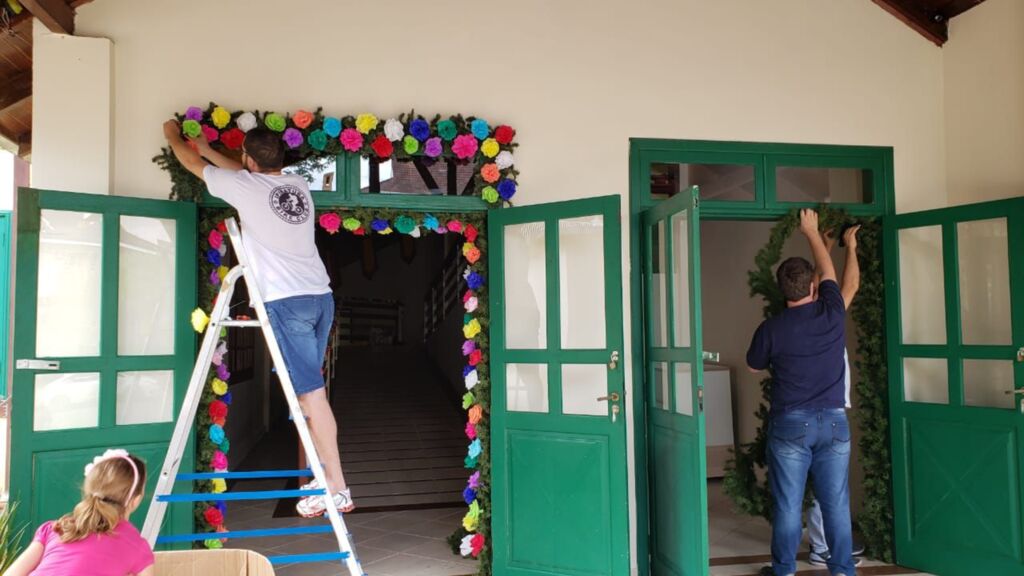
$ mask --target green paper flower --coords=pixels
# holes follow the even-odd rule
[[[482,189],[481,195],[482,199],[489,203],[495,203],[499,200],[499,195],[496,189],[492,186],[488,186]]]
[[[471,392],[467,392],[462,399],[462,408],[467,411],[476,401],[475,395]]]
[[[410,135],[406,135],[403,140],[403,147],[406,153],[411,155],[416,153],[419,149],[420,144],[418,140],[414,137]]]
[[[457,134],[457,128],[454,122],[450,120],[441,120],[437,126],[437,133],[446,141],[453,141]]]
[[[283,132],[286,126],[286,120],[280,115],[276,113],[270,113],[265,118],[264,122],[268,129],[277,132]]]
[[[402,215],[396,218],[394,224],[394,228],[400,233],[405,234],[409,234],[416,228],[416,221],[410,217]],[[413,138],[413,142],[418,146],[418,142]],[[408,141],[409,137],[406,137],[406,144]],[[407,145],[405,149],[409,149]]]
[[[184,133],[190,137],[198,137],[202,132],[201,126],[198,121],[192,120],[187,120],[182,123],[182,128]]]
[[[343,226],[346,230],[351,231],[355,231],[361,227],[361,222],[357,219],[353,217],[350,217],[343,220]]]
[[[477,467],[478,462],[478,458],[472,457],[467,456],[464,461],[464,467],[468,469],[473,469]]]
[[[218,539],[209,539],[205,541],[204,540],[204,544],[207,549],[219,549],[223,548],[223,543]]]
[[[317,129],[310,133],[307,140],[311,147],[318,151],[323,151],[327,144],[328,139],[326,134],[323,130]]]

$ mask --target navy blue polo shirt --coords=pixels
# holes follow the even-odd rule
[[[774,378],[771,397],[771,413],[800,409],[828,409],[843,408],[845,404],[844,374],[845,326],[845,305],[838,284],[832,280],[820,282],[818,299],[808,304],[786,309],[781,313],[764,321],[755,332],[747,354],[747,365],[756,370],[771,369]]]

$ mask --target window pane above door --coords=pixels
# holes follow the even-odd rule
[[[1012,344],[1011,327],[1009,265],[1007,219],[1001,218],[986,220],[957,223],[958,258],[962,336],[964,344]]]
[[[100,349],[100,324],[102,275],[103,215],[95,213],[42,209],[40,213],[38,268],[38,293],[36,305],[36,355],[40,357],[85,357],[98,356]],[[26,306],[32,303],[21,303]]]
[[[122,355],[168,355],[174,352],[176,224],[174,220],[132,216],[120,216],[118,320],[118,353]]]
[[[657,199],[666,199],[687,190],[693,186],[699,186],[701,201],[742,201],[754,202],[756,195],[755,170],[753,165],[722,164],[675,163],[652,163],[650,167],[651,180],[650,185],[651,197]]]
[[[902,327],[903,344],[944,344],[946,340],[945,309],[942,233],[941,226],[935,226],[900,229],[898,238],[899,258],[900,300]]]
[[[561,347],[568,349],[600,349],[606,347],[605,318],[604,222],[601,214],[559,220],[559,269]]]
[[[775,170],[776,200],[782,202],[838,203],[853,204],[871,203],[873,199],[872,187],[872,174],[870,170],[854,168],[800,167],[778,166]]]
[[[542,349],[547,347],[547,334],[545,225],[542,221],[506,226],[504,232],[504,278],[506,325],[506,346],[511,349]]]

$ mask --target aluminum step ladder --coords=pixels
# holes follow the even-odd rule
[[[169,502],[186,502],[262,500],[312,496],[326,496],[326,489],[228,492],[218,494],[202,493],[173,493],[174,483],[218,479],[295,478],[313,476],[321,487],[327,486],[325,473],[295,393],[276,338],[267,319],[266,308],[257,285],[250,276],[251,272],[237,223],[233,217],[226,220],[227,233],[238,262],[224,277],[199,352],[141,534],[153,548],[157,544],[192,542],[218,538],[247,538],[335,533],[339,551],[319,553],[276,556],[269,559],[275,564],[328,561],[341,561],[348,569],[351,576],[365,576],[353,547],[350,534],[340,512],[331,504],[326,507],[329,524],[274,529],[158,536]],[[257,471],[252,472],[178,473],[187,441],[191,432],[221,332],[225,329],[254,328],[262,330],[293,421],[306,454],[310,470]],[[239,279],[245,279],[251,305],[256,311],[257,319],[231,319],[229,314],[232,295]]]

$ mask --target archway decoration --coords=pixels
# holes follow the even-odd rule
[[[348,153],[381,160],[407,161],[416,159],[426,162],[444,161],[473,166],[473,174],[470,180],[473,195],[495,205],[509,202],[516,195],[518,184],[513,151],[517,146],[514,129],[506,125],[491,126],[484,118],[458,115],[443,117],[437,114],[430,120],[412,111],[385,120],[371,113],[341,116],[324,115],[321,107],[312,112],[301,109],[289,114],[254,111],[231,111],[213,102],[204,109],[194,106],[175,116],[181,124],[184,135],[190,137],[205,136],[212,146],[229,155],[239,156],[245,133],[260,126],[279,133],[286,146],[286,161],[289,165],[329,158]],[[203,182],[181,166],[169,148],[165,147],[152,161],[170,174],[172,181],[171,199],[200,201],[205,190]]]
[[[862,511],[855,517],[870,556],[889,562],[893,556],[893,515],[891,489],[891,464],[889,418],[889,391],[886,359],[883,268],[882,261],[882,228],[879,219],[856,219],[843,211],[823,206],[819,209],[821,230],[841,230],[855,222],[862,225],[858,238],[861,285],[850,312],[856,324],[859,379],[853,383],[859,399],[852,414],[860,426],[859,461],[864,471],[864,493]],[[724,488],[738,509],[749,515],[770,518],[772,502],[765,475],[766,428],[772,380],[770,376],[761,382],[762,400],[755,415],[759,421],[754,442],[740,445],[726,465]],[[779,264],[786,241],[799,226],[799,211],[793,211],[778,222],[771,230],[768,242],[755,256],[755,269],[748,272],[749,294],[765,299],[764,318],[772,317],[784,309],[785,303],[775,279],[775,268]]]

